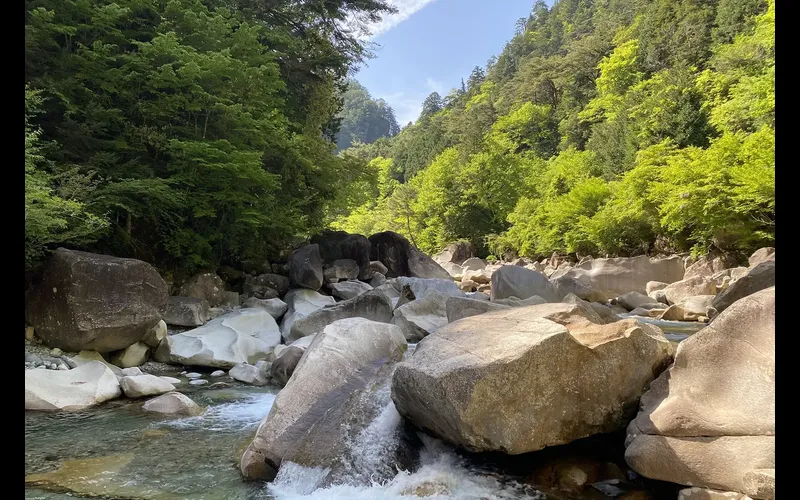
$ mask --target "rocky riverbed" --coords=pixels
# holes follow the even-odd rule
[[[286,263],[266,263],[248,275],[229,266],[195,275],[179,286],[167,286],[154,269],[141,261],[63,250],[57,251],[26,295],[26,498],[88,497],[158,499],[411,498],[714,498],[729,490],[737,498],[774,499],[774,249],[760,249],[744,264],[727,257],[598,258],[554,255],[541,261],[485,262],[458,243],[431,259],[394,232],[365,237],[328,231],[292,253]]]

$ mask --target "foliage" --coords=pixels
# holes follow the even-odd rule
[[[416,239],[421,248],[434,253],[453,240],[468,239],[482,254],[544,256],[554,251],[620,255],[631,255],[661,251],[705,251],[748,252],[774,240],[774,0],[613,0],[606,2],[562,0],[550,7],[538,0],[528,17],[517,22],[515,34],[499,55],[478,68],[441,103],[438,94],[427,98],[419,121],[375,146],[354,148],[353,153],[392,162],[387,171],[398,184],[338,220],[351,222],[361,214],[376,214],[383,221],[368,228],[393,229]],[[402,191],[404,222],[384,211]]]
[[[326,223],[325,210],[333,199],[347,198],[348,183],[364,174],[364,160],[335,156],[331,139],[337,131],[338,93],[351,66],[368,55],[368,47],[358,39],[359,32],[341,27],[346,18],[362,24],[393,10],[384,0],[307,2],[278,1],[124,0],[26,0],[26,83],[45,98],[37,121],[41,134],[26,124],[26,206],[35,198],[36,217],[26,215],[26,236],[37,254],[63,242],[103,252],[146,259],[160,266],[187,272],[275,252],[295,238],[319,229]],[[38,149],[38,140],[59,145],[44,152]],[[76,192],[76,196],[63,198],[53,186]]]

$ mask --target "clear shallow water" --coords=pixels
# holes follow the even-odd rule
[[[412,473],[400,471],[389,480],[380,483],[368,480],[330,486],[321,484],[327,471],[288,463],[283,465],[275,481],[267,485],[243,482],[238,470],[238,459],[274,402],[278,389],[233,385],[226,388],[191,388],[186,391],[197,403],[207,407],[204,414],[197,417],[165,419],[140,411],[142,401],[116,400],[86,411],[71,413],[26,412],[26,500],[60,500],[92,497],[139,500],[405,500],[423,498],[431,500],[590,499],[608,498],[593,486],[573,495],[548,489],[546,494],[530,485],[542,485],[541,479],[532,481],[533,471],[543,471],[549,477],[563,447],[556,447],[519,457],[505,457],[503,465],[475,456],[463,456],[437,440],[420,435],[423,442],[418,468]],[[364,471],[375,470],[384,462],[387,440],[392,439],[402,420],[390,401],[353,444],[358,451],[355,464],[359,471],[353,477],[362,479]],[[582,444],[584,458],[601,450],[606,456],[591,459],[598,463],[615,462],[624,469],[621,449],[609,453],[609,448],[621,446],[624,436],[615,436],[596,443]],[[670,323],[684,323],[651,321],[667,331],[677,332]],[[675,492],[654,497],[675,499]],[[29,482],[32,478],[45,482],[37,487]],[[572,461],[576,457],[574,449],[565,455]],[[411,344],[407,356],[417,346]]]
[[[704,323],[681,321],[669,321],[640,316],[635,316],[628,314],[620,314],[619,316],[623,318],[633,318],[645,323],[651,324],[657,326],[662,329],[666,338],[674,342],[681,342],[708,325]]]
[[[26,487],[26,500],[58,500],[94,497],[121,499],[177,500],[190,498],[207,500],[394,499],[427,498],[431,500],[454,499],[527,499],[546,498],[534,489],[467,463],[439,441],[427,438],[420,459],[420,468],[414,473],[399,472],[392,480],[379,484],[347,484],[318,488],[321,471],[292,464],[283,467],[277,480],[267,486],[243,482],[237,468],[239,455],[272,405],[278,388],[237,387],[201,390],[191,393],[193,400],[208,407],[203,416],[166,420],[146,414],[139,409],[141,402],[116,401],[82,412],[52,414],[26,411],[26,475],[51,484]],[[392,433],[402,419],[390,403],[359,438],[365,468],[381,458],[382,436]]]

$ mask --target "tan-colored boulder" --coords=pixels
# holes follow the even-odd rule
[[[658,281],[670,283],[683,279],[685,270],[682,259],[676,256],[663,259],[651,259],[644,255],[630,258],[597,258],[575,266],[565,272],[563,276],[576,278],[586,282],[594,288],[609,297],[619,296],[631,291],[646,294],[646,284],[651,281]]]
[[[749,261],[748,263],[750,267],[754,267],[762,262],[775,259],[775,247],[764,247],[757,250],[749,257]]]
[[[172,416],[196,416],[202,413],[203,409],[187,396],[179,392],[172,391],[153,398],[148,400],[143,404],[142,409],[145,411]]]
[[[702,276],[695,276],[671,284],[663,289],[669,305],[680,304],[690,297],[704,295],[716,295],[716,287],[715,283],[710,277]]]
[[[668,365],[674,350],[658,328],[629,319],[603,325],[592,323],[579,314],[580,308],[573,304],[556,303],[490,312],[451,323],[425,339],[410,358],[397,366],[392,385],[392,397],[399,412],[418,427],[453,444],[474,451],[500,451],[510,454],[524,453],[624,427],[636,410],[638,399],[650,381]],[[572,313],[551,311],[563,306],[572,306]],[[566,327],[543,317],[553,317],[566,322]]]
[[[148,345],[142,342],[138,342],[116,353],[112,358],[112,363],[122,368],[137,367],[143,364],[147,361],[150,349]]]
[[[774,468],[775,410],[775,288],[771,287],[737,301],[706,327],[679,344],[673,366],[654,381],[641,400],[641,411],[628,427],[625,458],[633,469],[647,477],[681,484],[742,492],[758,498],[773,498],[752,490],[760,488],[755,470]]]

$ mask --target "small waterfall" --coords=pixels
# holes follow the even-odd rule
[[[421,445],[417,469],[412,471],[400,470],[393,465],[399,452],[403,451],[406,428],[391,399],[391,379],[393,369],[376,386],[360,395],[357,407],[372,409],[375,415],[369,423],[347,441],[343,454],[344,468],[331,484],[330,469],[306,467],[290,462],[283,462],[276,478],[267,488],[268,494],[277,500],[397,500],[423,497],[429,500],[489,500],[540,499],[545,497],[530,488],[486,472],[473,469],[447,445],[422,433],[418,433]],[[411,344],[405,356],[412,354],[416,344]]]

